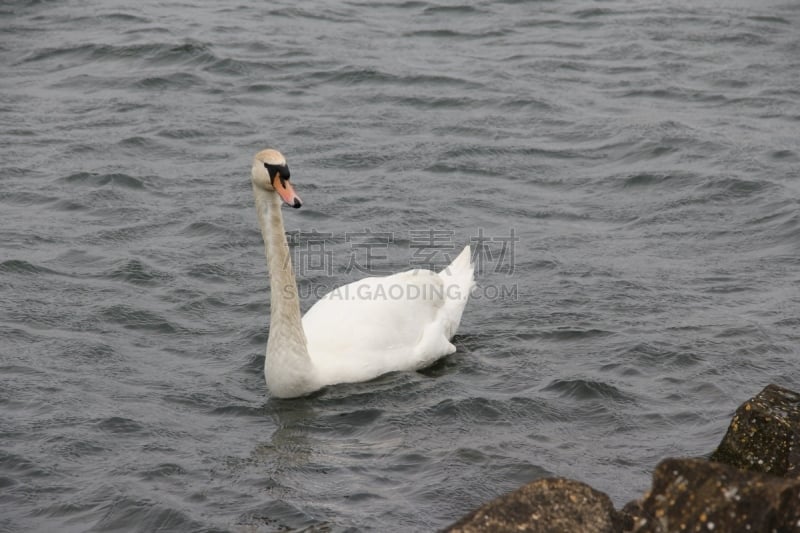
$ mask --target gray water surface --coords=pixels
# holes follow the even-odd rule
[[[482,502],[537,477],[555,475],[583,479],[622,505],[647,489],[651,468],[664,456],[700,456],[716,446],[736,406],[770,382],[800,389],[800,210],[800,3],[788,1],[747,2],[491,1],[473,5],[441,0],[393,2],[82,2],[29,0],[0,6],[0,413],[0,531],[272,531],[313,527],[334,531],[423,531],[443,527]],[[428,260],[439,266],[466,243],[479,248],[478,289],[464,314],[454,353],[424,372],[389,374],[368,383],[331,387],[307,399],[270,400],[263,379],[269,288],[249,179],[251,155],[269,145],[286,154],[304,208],[283,212],[297,262],[304,311],[325,290],[379,271],[398,271]]]

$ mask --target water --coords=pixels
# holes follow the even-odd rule
[[[649,472],[661,457],[708,454],[719,441],[735,407],[770,382],[800,389],[798,351],[800,316],[800,5],[795,2],[536,2],[494,1],[475,6],[450,1],[217,3],[28,2],[0,6],[2,186],[0,190],[0,531],[270,531],[292,529],[413,531],[438,529],[495,495],[542,476],[559,475],[587,481],[622,505],[649,487]],[[356,266],[393,272],[426,257],[438,262],[467,242],[481,245],[480,288],[466,310],[453,355],[422,373],[393,373],[369,383],[332,387],[308,399],[270,400],[262,376],[269,288],[249,181],[250,157],[268,145],[286,153],[304,208],[284,213],[299,258],[318,261],[299,266],[305,310],[315,301],[314,290],[362,277]]]

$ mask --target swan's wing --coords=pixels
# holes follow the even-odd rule
[[[323,296],[303,317],[303,327],[307,340],[308,352],[321,379],[328,383],[364,381],[390,371],[420,369],[443,356],[454,352],[455,348],[449,341],[458,326],[473,283],[473,267],[470,260],[470,248],[466,248],[447,268],[438,273],[427,270],[412,270],[385,277],[370,277],[340,287]]]
[[[446,299],[442,279],[438,274],[425,270],[415,270],[384,277],[369,277],[338,288],[323,297],[303,316],[303,328],[306,334],[309,353],[317,370],[328,376],[338,376],[335,381],[353,381],[371,378],[386,372],[421,368],[434,360],[455,350],[443,333],[445,328],[440,315]]]
[[[447,338],[451,339],[459,326],[463,312],[474,284],[474,267],[471,260],[471,248],[467,245],[452,263],[437,274],[441,277],[446,292],[446,296],[442,311],[442,319],[445,329],[444,333]]]

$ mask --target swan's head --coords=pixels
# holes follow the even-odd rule
[[[257,153],[254,158],[252,170],[252,179],[254,186],[258,187],[267,191],[272,191],[276,192],[286,204],[292,207],[297,208],[301,207],[302,203],[300,199],[289,182],[290,177],[290,173],[284,157],[281,153],[273,149],[266,149]]]

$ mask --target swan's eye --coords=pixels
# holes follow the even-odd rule
[[[276,175],[279,173],[282,179],[286,180],[290,180],[290,173],[287,164],[279,165],[275,165],[264,163],[264,166],[268,173],[270,180],[274,180]]]

